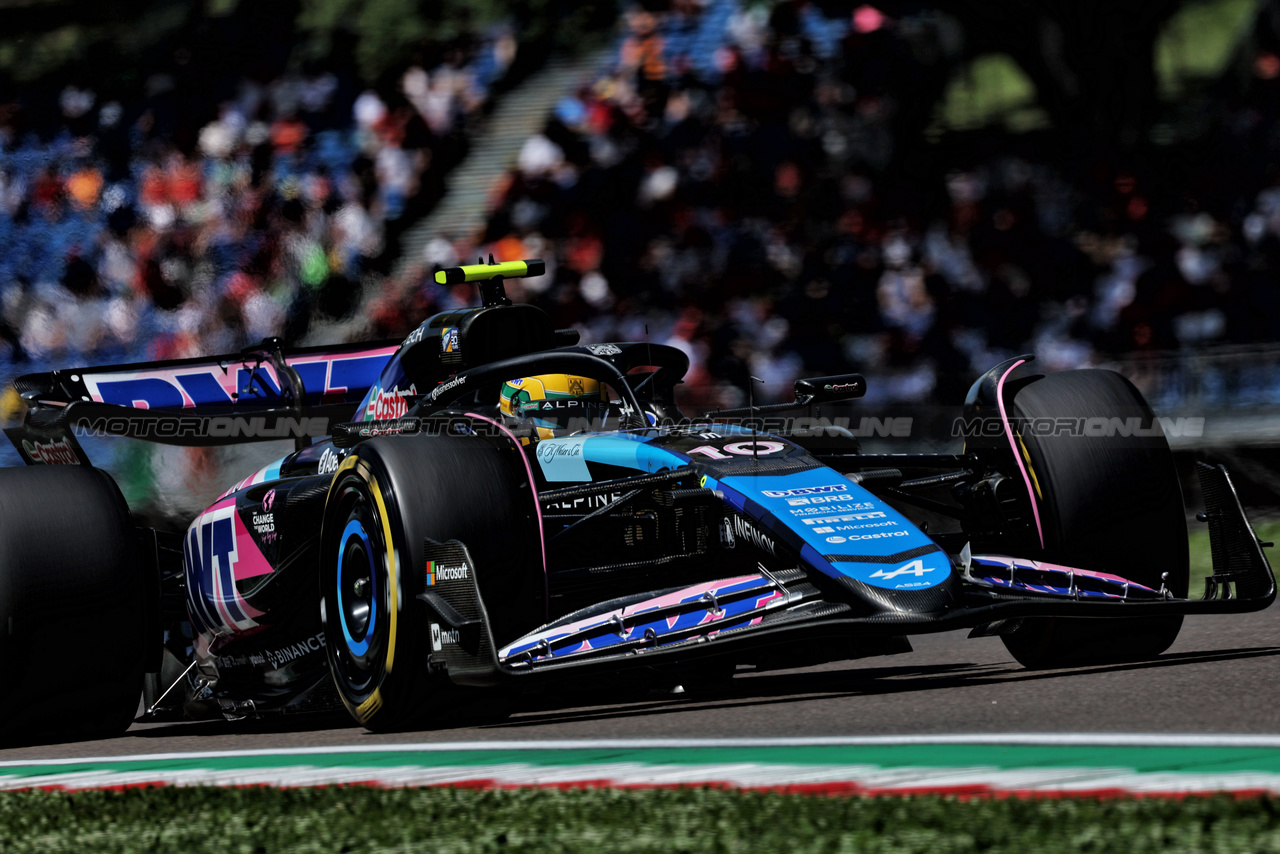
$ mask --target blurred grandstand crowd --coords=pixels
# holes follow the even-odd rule
[[[210,104],[185,145],[172,106],[198,94],[182,70],[150,76],[134,101],[100,102],[91,87],[67,87],[50,122],[35,123],[23,104],[0,112],[1,357],[26,366],[177,357],[229,351],[273,334],[301,343],[402,335],[431,312],[475,301],[468,289],[434,285],[430,271],[490,252],[500,259],[546,258],[546,276],[508,285],[512,297],[546,307],[559,327],[576,326],[587,341],[648,338],[682,347],[693,359],[689,390],[708,402],[735,406],[752,375],[764,381],[758,399],[785,399],[795,376],[858,370],[874,374],[870,399],[957,403],[973,376],[1005,357],[1033,350],[1049,368],[1081,367],[1117,354],[1280,339],[1280,174],[1269,170],[1280,146],[1280,57],[1260,47],[1247,93],[1227,110],[1215,142],[1229,166],[1210,194],[1189,180],[1174,205],[1154,198],[1143,171],[1112,164],[1068,175],[1024,153],[970,158],[943,171],[936,211],[905,206],[882,177],[898,146],[891,122],[916,67],[936,60],[957,39],[954,20],[932,10],[894,19],[867,5],[834,19],[805,2],[747,6],[728,0],[674,0],[661,12],[630,10],[620,39],[596,77],[562,100],[543,134],[529,139],[495,194],[483,234],[436,234],[423,255],[393,274],[394,236],[438,199],[444,173],[464,154],[468,128],[515,53],[513,38],[501,29],[404,71],[390,90],[372,90],[317,66],[268,80],[236,80],[234,96]]]
[[[179,49],[170,68],[150,74],[134,100],[101,100],[90,86],[67,85],[53,105],[19,100],[0,106],[0,298],[0,346],[11,375],[42,367],[182,357],[232,351],[275,334],[294,341],[325,339],[324,324],[349,319],[388,268],[395,235],[442,193],[442,175],[465,154],[467,125],[484,106],[491,86],[511,63],[517,45],[509,32],[499,28],[476,39],[446,46],[436,64],[406,67],[392,92],[359,87],[354,76],[316,66],[264,80],[251,75],[212,86],[188,68],[189,54]]]
[[[749,373],[764,380],[766,397],[785,400],[792,376],[856,369],[872,372],[869,399],[957,403],[974,376],[1005,357],[1032,351],[1051,370],[1093,364],[1112,354],[1160,351],[1211,343],[1275,341],[1280,333],[1280,173],[1275,172],[1280,59],[1262,50],[1246,100],[1233,105],[1217,142],[1230,168],[1202,163],[1203,171],[1226,181],[1203,194],[1189,177],[1172,207],[1159,210],[1141,172],[1106,163],[1068,177],[1029,156],[998,155],[972,159],[946,170],[943,210],[922,213],[902,203],[882,174],[895,153],[892,117],[903,105],[915,66],[936,59],[957,37],[954,20],[933,11],[894,21],[868,5],[844,19],[827,19],[805,2],[740,8],[731,3],[684,1],[661,18],[635,11],[611,71],[562,104],[545,137],[530,141],[488,229],[504,256],[530,247],[557,260],[557,275],[536,298],[595,338],[637,337],[642,319],[694,358],[693,382],[742,389]]]

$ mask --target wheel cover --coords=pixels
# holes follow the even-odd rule
[[[335,641],[330,645],[332,670],[344,699],[358,704],[376,690],[386,670],[389,618],[386,548],[376,505],[361,478],[353,477],[336,486],[335,495],[337,500],[334,517],[342,527],[338,539],[327,546],[331,555],[325,592],[327,625]]]
[[[377,628],[377,608],[379,592],[378,574],[373,561],[373,551],[368,534],[359,518],[349,520],[342,534],[338,552],[337,581],[338,612],[344,639],[349,650],[355,657],[363,657],[368,653],[371,639]]]

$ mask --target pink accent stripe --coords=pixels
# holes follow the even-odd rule
[[[584,629],[607,626],[612,617],[627,618],[643,616],[647,612],[670,606],[688,603],[691,608],[699,604],[697,597],[709,591],[719,591],[743,582],[755,580],[762,581],[764,576],[754,574],[691,586],[663,596],[633,604],[620,609],[590,617],[545,631],[519,638],[519,644],[546,639],[550,641]],[[682,614],[668,617],[668,628],[672,627]],[[499,651],[500,657],[506,656],[511,647]],[[782,594],[775,591],[765,601]]]
[[[536,482],[528,459],[518,438],[508,428],[497,421],[475,413],[464,413],[469,417],[484,421],[496,427],[508,436],[515,444],[528,475],[530,488],[533,498],[535,512],[537,516],[544,576],[544,619],[549,619],[549,578],[547,566],[545,535],[540,505],[536,489]]]
[[[275,571],[253,539],[239,515],[235,512],[233,519],[236,547],[238,558],[234,567],[234,578],[238,581],[270,574]],[[240,608],[249,616],[263,616],[262,612],[255,611],[237,591],[236,600]]]
[[[1070,571],[1077,575],[1111,581],[1117,583],[1125,583],[1133,587],[1150,590],[1151,588],[1118,575],[1108,573],[1063,566],[1047,563],[1039,563],[1039,567],[1045,567],[1062,571]]]
[[[1063,565],[1027,559],[1020,559],[1004,555],[983,555],[973,555],[973,560],[985,560],[997,562],[1007,568],[1011,565],[1023,565],[1034,570],[1039,569],[1063,572],[1070,572],[1080,576],[1096,578],[1117,583],[1124,583],[1139,589],[1151,590],[1153,589],[1118,575]]]
[[[1033,485],[1018,449],[1006,411],[1003,399],[1003,385],[1008,375],[1027,360],[1019,360],[1004,372],[997,384],[997,403],[1012,452],[1027,488],[1040,541],[1041,548],[1045,547],[1043,532]]]

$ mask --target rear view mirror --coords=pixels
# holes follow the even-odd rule
[[[862,397],[866,391],[866,380],[861,374],[844,374],[839,375],[801,379],[795,382],[796,402],[803,405],[820,404],[853,399]]]

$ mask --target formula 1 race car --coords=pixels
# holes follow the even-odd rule
[[[15,382],[29,409],[25,423],[7,432],[28,466],[0,471],[0,620],[4,620],[0,715],[7,738],[72,738],[121,732],[134,720],[142,693],[150,718],[229,718],[342,708],[372,731],[431,726],[472,702],[549,681],[662,675],[687,683],[730,676],[741,664],[766,670],[910,651],[909,635],[969,627],[972,636],[999,636],[1017,661],[1032,668],[1149,658],[1170,647],[1185,615],[1262,610],[1275,599],[1275,578],[1224,469],[1198,463],[1214,567],[1201,598],[1189,599],[1187,522],[1173,456],[1149,405],[1124,377],[1101,369],[1033,374],[1029,355],[995,366],[974,384],[965,403],[966,447],[955,454],[869,454],[818,409],[863,396],[867,382],[857,374],[797,380],[794,402],[684,416],[674,398],[689,361],[678,348],[646,343],[578,344],[577,332],[556,330],[543,310],[507,300],[503,279],[543,273],[541,261],[491,263],[441,270],[440,283],[479,282],[483,306],[435,315],[402,341],[290,350],[274,339],[234,356],[32,373]],[[88,433],[199,447],[290,437],[296,450],[232,486],[180,532],[139,526],[110,475],[90,466],[77,437]]]

